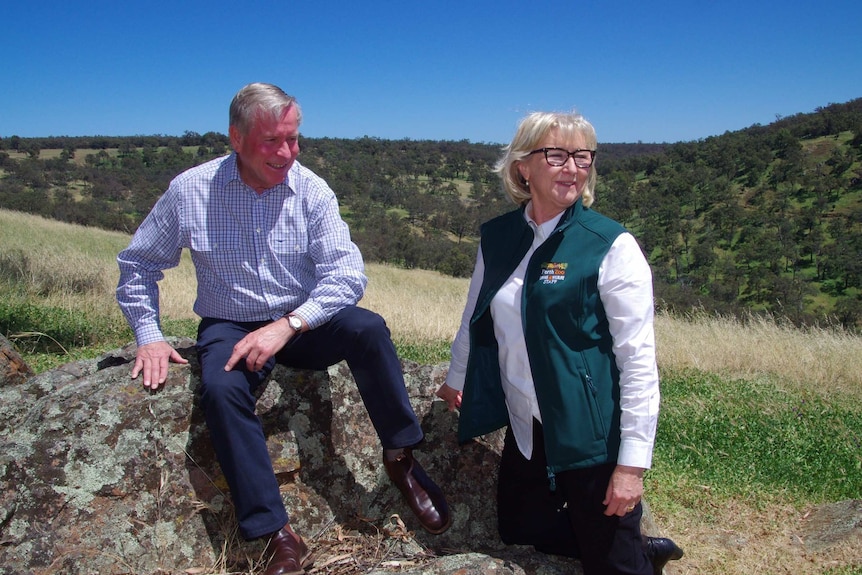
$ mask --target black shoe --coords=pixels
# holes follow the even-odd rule
[[[653,566],[653,571],[654,575],[662,575],[664,566],[671,560],[677,560],[683,557],[684,552],[675,542],[668,538],[658,538],[648,537],[646,543],[646,553]]]

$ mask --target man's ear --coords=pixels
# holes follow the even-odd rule
[[[230,142],[232,147],[235,151],[241,148],[242,135],[239,130],[236,126],[231,125],[229,128],[229,136]]]

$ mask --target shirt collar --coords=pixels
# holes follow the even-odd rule
[[[236,180],[242,182],[238,169],[237,158],[236,152],[232,152],[227,158],[223,165],[225,176],[225,182],[231,182]]]
[[[542,241],[548,237],[556,228],[565,212],[563,211],[542,224],[537,224],[532,216],[532,200],[530,200],[526,206],[523,213],[526,221],[533,230],[536,237]]]
[[[227,158],[223,167],[226,177],[225,183],[236,181],[247,187],[239,174],[237,155],[234,150]],[[295,160],[288,173],[284,181],[266,191],[268,193],[275,191],[287,192],[288,191],[294,191],[289,182],[296,178],[295,173],[299,166],[299,162]]]

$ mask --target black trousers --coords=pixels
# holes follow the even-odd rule
[[[422,441],[423,433],[406,391],[401,366],[384,320],[378,314],[352,305],[342,310],[324,325],[296,336],[258,372],[249,372],[242,361],[230,373],[223,370],[238,340],[268,322],[241,323],[209,318],[201,320],[198,331],[197,351],[202,371],[200,394],[200,402],[218,461],[229,485],[241,534],[245,539],[253,539],[281,529],[290,520],[283,503],[267,449],[261,422],[255,413],[255,389],[264,381],[277,363],[296,368],[320,370],[343,360],[347,361],[383,448],[410,447]]]
[[[561,472],[556,475],[556,489],[551,492],[546,463],[542,425],[534,421],[534,443],[532,459],[528,460],[520,453],[510,428],[506,433],[499,471],[497,499],[499,535],[505,544],[533,545],[540,552],[579,558],[586,575],[652,575],[652,566],[646,554],[640,529],[642,507],[639,503],[634,510],[622,517],[604,515],[605,507],[602,503],[615,464],[609,464]]]

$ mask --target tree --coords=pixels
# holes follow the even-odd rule
[[[475,218],[475,208],[467,207],[457,198],[451,198],[446,201],[445,207],[445,211],[448,215],[447,230],[457,237],[457,243],[460,244],[466,235],[476,235],[478,231]]]
[[[862,325],[862,299],[859,297],[840,297],[837,300],[833,309],[833,312],[843,327],[851,330],[858,331]]]

